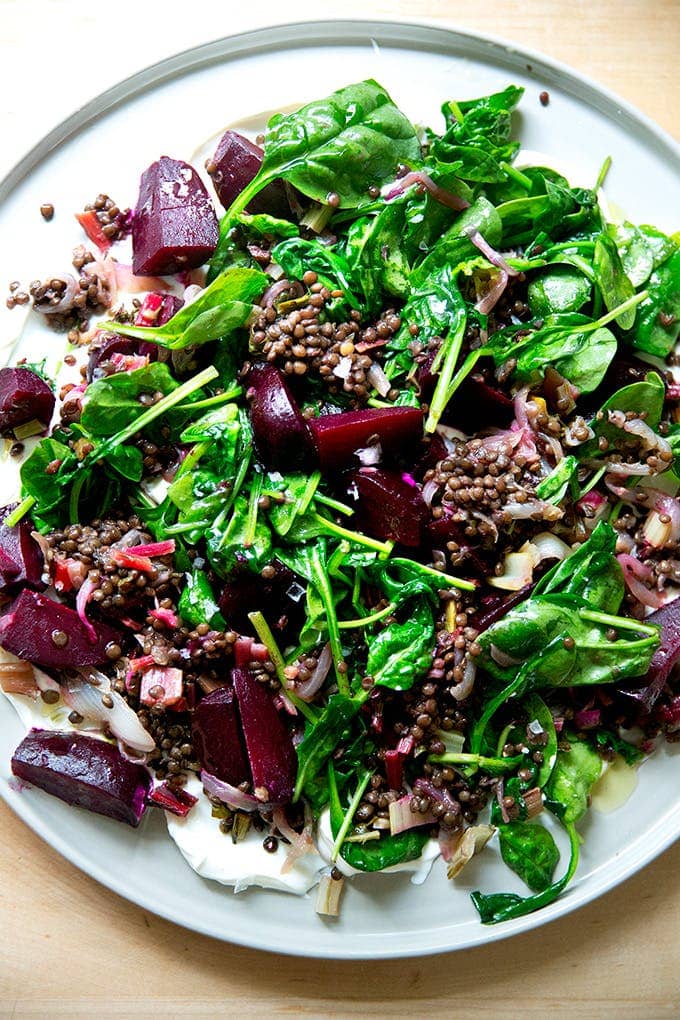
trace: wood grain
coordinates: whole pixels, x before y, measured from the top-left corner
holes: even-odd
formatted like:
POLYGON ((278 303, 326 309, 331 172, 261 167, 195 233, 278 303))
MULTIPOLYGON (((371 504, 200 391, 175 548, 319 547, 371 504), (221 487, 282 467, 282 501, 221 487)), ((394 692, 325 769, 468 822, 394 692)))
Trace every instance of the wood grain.
MULTIPOLYGON (((674 847, 640 874, 590 906, 530 934, 479 949, 422 960, 363 963, 307 962, 233 947, 191 933, 143 912, 77 872, 0 804, 0 1016, 137 1017, 156 1015, 199 1018, 219 1015, 335 1017, 473 1016, 480 1020, 502 1016, 647 1019, 680 1016, 677 967, 680 962, 680 846, 674 847)), ((39 136, 88 97, 144 65, 204 40, 268 23, 324 16, 427 17, 498 35, 557 57, 616 91, 676 136, 680 135, 677 59, 680 48, 680 4, 675 0, 557 0, 481 3, 416 0, 337 3, 300 2, 216 5, 191 19, 184 4, 120 0, 104 15, 97 6, 57 0, 0 0, 0 128, 3 140, 0 169, 5 169, 39 136)))

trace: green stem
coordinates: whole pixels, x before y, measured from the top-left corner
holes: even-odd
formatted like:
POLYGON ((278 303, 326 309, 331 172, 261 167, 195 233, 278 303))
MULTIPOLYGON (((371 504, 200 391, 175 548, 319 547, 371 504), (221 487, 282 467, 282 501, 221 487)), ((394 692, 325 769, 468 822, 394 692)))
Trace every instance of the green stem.
POLYGON ((188 410, 186 411, 199 410, 219 406, 232 400, 242 395, 243 391, 241 386, 236 385, 223 393, 198 401, 179 405, 177 410, 188 410))
POLYGON ((396 609, 396 603, 389 603, 385 608, 362 618, 350 620, 343 620, 338 623, 339 629, 351 629, 368 626, 386 617, 396 609))
POLYGON ((470 738, 471 753, 479 756, 487 727, 495 713, 508 699, 521 690, 526 680, 526 669, 528 663, 518 672, 517 677, 507 685, 496 695, 487 702, 481 715, 473 727, 470 738))
POLYGON ((87 478, 87 474, 83 473, 74 481, 69 498, 69 517, 72 524, 78 523, 79 519, 79 502, 80 494, 87 478))
POLYGON ((473 582, 461 579, 435 569, 435 568, 403 558, 398 557, 391 561, 393 566, 408 565, 412 563, 417 567, 418 572, 426 574, 442 582, 440 587, 455 587, 467 591, 475 591, 477 586, 473 582))
POLYGON ((483 768, 507 771, 512 771, 527 760, 523 754, 505 758, 488 757, 476 754, 460 753, 446 753, 442 755, 428 755, 428 761, 440 764, 449 764, 474 765, 483 768))
POLYGON ((351 801, 342 823, 338 831, 333 847, 331 855, 331 863, 335 863, 339 854, 342 844, 351 826, 354 815, 360 803, 362 797, 371 778, 371 772, 367 771, 362 778, 351 801))
POLYGON ((175 480, 190 472, 210 447, 210 441, 202 441, 195 444, 182 462, 175 476, 175 480))
POLYGON ((322 526, 329 533, 377 551, 385 558, 389 556, 395 544, 391 541, 387 542, 380 542, 362 534, 342 527, 329 519, 316 512, 310 514, 311 519, 322 526))
POLYGON ((353 516, 354 510, 343 503, 330 497, 324 495, 318 492, 314 496, 314 501, 326 506, 335 511, 347 516, 353 516))
POLYGON ((604 464, 592 477, 579 494, 578 499, 582 499, 586 495, 597 485, 602 477, 607 472, 608 465, 604 464))
MULTIPOLYGON (((466 314, 462 313, 454 333, 446 342, 446 348, 430 406, 430 410, 425 425, 425 433, 433 433, 436 429, 440 419, 450 399, 448 395, 456 364, 458 360, 462 346, 467 319, 466 314)), ((436 371, 434 363, 432 369, 436 371)))
POLYGON ((657 626, 651 625, 646 625, 636 620, 581 608, 577 612, 582 619, 600 624, 622 630, 631 630, 649 635, 651 637, 658 638, 659 630, 657 626))
POLYGON ((36 499, 31 496, 27 496, 17 506, 5 519, 4 524, 8 527, 15 527, 27 513, 29 513, 36 503, 36 499))
POLYGON ((509 164, 505 161, 501 161, 499 164, 500 168, 505 172, 507 176, 515 181, 527 190, 531 190, 533 186, 533 183, 529 177, 521 172, 519 169, 509 164))
POLYGON ((482 346, 470 352, 451 382, 446 394, 446 398, 444 402, 444 406, 448 405, 450 400, 464 380, 473 370, 477 362, 482 356, 491 354, 493 352, 487 350, 482 346))
POLYGON ((314 547, 310 555, 309 561, 313 581, 324 607, 332 653, 335 676, 340 693, 349 696, 350 691, 348 678, 344 670, 345 666, 337 615, 333 598, 333 594, 328 575, 321 558, 319 547, 314 547))
POLYGON ((262 488, 262 475, 259 473, 255 473, 249 494, 248 507, 248 511, 244 535, 244 545, 247 549, 253 544, 255 537, 259 504, 262 488))
POLYGON ((598 175, 595 185, 595 189, 596 193, 603 186, 612 163, 612 156, 607 156, 604 161, 598 175))
POLYGON ((275 667, 277 676, 286 695, 294 706, 303 714, 308 721, 316 723, 317 715, 312 708, 288 688, 289 681, 285 674, 286 664, 275 638, 264 617, 260 611, 248 612, 248 617, 260 640, 266 647, 270 658, 275 667))
POLYGON ((578 327, 584 332, 591 332, 607 325, 611 322, 619 318, 621 314, 638 305, 648 297, 648 291, 644 290, 632 296, 617 307, 613 309, 593 323, 578 327))

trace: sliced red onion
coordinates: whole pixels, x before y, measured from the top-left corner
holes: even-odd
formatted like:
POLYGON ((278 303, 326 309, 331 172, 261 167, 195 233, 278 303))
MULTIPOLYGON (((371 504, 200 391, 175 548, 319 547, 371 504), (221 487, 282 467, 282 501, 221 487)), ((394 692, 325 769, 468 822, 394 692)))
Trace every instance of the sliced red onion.
POLYGON ((165 608, 158 608, 149 611, 149 615, 153 618, 162 622, 171 629, 179 627, 179 620, 176 614, 172 610, 165 608))
POLYGON ((611 472, 621 477, 644 476, 648 476, 655 473, 649 464, 640 462, 629 463, 616 461, 609 461, 609 468, 611 472))
POLYGON ((261 802, 255 796, 246 793, 203 770, 200 774, 201 781, 208 794, 219 799, 233 810, 240 810, 252 813, 256 811, 273 811, 273 804, 261 802))
POLYGON ((519 665, 521 661, 509 655, 492 643, 490 646, 490 656, 497 664, 503 668, 519 665))
POLYGON ((326 643, 320 654, 315 668, 310 678, 303 683, 296 686, 291 684, 289 689, 295 693, 300 699, 306 702, 311 701, 323 685, 328 675, 332 662, 332 652, 330 643, 326 643))
POLYGON ((424 502, 429 506, 431 506, 433 501, 438 494, 440 489, 440 483, 434 479, 431 479, 423 485, 422 495, 424 502))
POLYGON ((460 197, 436 184, 429 175, 422 171, 412 171, 395 181, 385 196, 385 200, 388 201, 399 196, 412 185, 418 184, 425 188, 436 201, 456 211, 461 211, 469 207, 470 203, 460 197))
POLYGON ((156 746, 152 737, 142 725, 137 715, 118 693, 112 689, 109 678, 104 674, 93 668, 83 668, 78 671, 83 679, 68 679, 61 686, 62 698, 67 705, 89 722, 105 724, 116 738, 125 745, 143 754, 149 754, 156 746), (108 695, 112 702, 112 707, 107 709, 102 700, 103 695, 108 695))
POLYGON ((576 712, 574 716, 574 722, 578 729, 583 730, 592 729, 600 725, 601 717, 601 711, 598 707, 593 709, 583 709, 576 712))
POLYGON ((595 490, 591 490, 590 492, 583 496, 577 501, 576 505, 579 510, 587 516, 593 517, 603 510, 608 505, 608 501, 605 496, 595 490))
POLYGON ((490 285, 484 294, 477 301, 475 305, 476 310, 482 314, 487 315, 491 312, 503 294, 507 286, 509 278, 508 273, 501 268, 498 273, 493 275, 490 279, 490 285))
POLYGON ((646 606, 657 609, 666 604, 662 593, 657 590, 648 588, 644 581, 653 581, 654 577, 652 570, 633 556, 625 553, 617 556, 624 574, 624 579, 629 590, 638 601, 646 606))
POLYGON ((625 413, 619 410, 608 411, 608 419, 610 423, 628 433, 639 437, 642 441, 642 447, 644 451, 655 450, 662 452, 667 456, 669 463, 672 459, 672 448, 666 439, 658 434, 645 422, 639 418, 627 419, 625 413))
POLYGON ((259 303, 262 308, 266 308, 271 307, 279 296, 291 288, 288 279, 282 278, 266 289, 259 303))
POLYGON ((541 438, 551 450, 556 465, 565 457, 564 452, 561 444, 557 437, 542 433, 541 438))
POLYGON ((389 811, 390 831, 393 836, 402 832, 425 825, 436 824, 437 818, 430 809, 424 813, 411 810, 410 806, 413 799, 412 793, 407 795, 389 804, 389 811))
POLYGON ((374 362, 369 369, 367 373, 367 382, 383 397, 387 395, 392 387, 390 381, 382 368, 379 364, 374 362))
POLYGON ((65 289, 60 300, 54 304, 34 304, 33 309, 43 315, 50 315, 59 314, 70 310, 73 306, 74 299, 79 291, 78 284, 71 274, 66 274, 60 278, 66 285, 65 289))
POLYGON ((509 276, 514 277, 519 275, 518 271, 512 268, 507 262, 504 257, 489 244, 478 230, 470 230, 467 235, 471 243, 475 245, 491 264, 495 265, 509 276))
POLYGON ((559 507, 542 500, 534 499, 522 504, 514 502, 508 502, 503 509, 506 514, 513 520, 526 520, 530 519, 557 520, 563 516, 563 512, 559 507))
POLYGON ((97 587, 98 580, 94 580, 88 575, 79 588, 76 599, 76 607, 79 618, 87 630, 90 640, 94 643, 97 639, 97 634, 95 628, 87 618, 86 613, 87 604, 90 598, 97 587))
POLYGON ((537 564, 549 559, 563 560, 572 553, 572 548, 551 532, 543 532, 531 539, 531 544, 535 547, 537 564))
POLYGON ((144 355, 128 355, 118 352, 113 352, 108 359, 110 363, 117 373, 127 372, 131 372, 147 366, 150 360, 148 356, 144 355))

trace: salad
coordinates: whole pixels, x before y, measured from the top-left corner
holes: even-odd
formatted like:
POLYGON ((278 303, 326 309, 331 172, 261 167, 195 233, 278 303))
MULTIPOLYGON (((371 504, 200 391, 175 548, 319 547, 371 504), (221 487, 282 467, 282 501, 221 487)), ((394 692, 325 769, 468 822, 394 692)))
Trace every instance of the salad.
POLYGON ((272 120, 258 143, 227 130, 203 172, 166 155, 143 171, 134 209, 101 195, 76 215, 88 239, 73 254, 73 271, 10 287, 9 306, 25 306, 66 339, 65 354, 0 369, 0 416, 7 478, 17 475, 18 496, 0 511, 0 685, 30 730, 11 758, 16 780, 135 827, 154 806, 165 811, 170 835, 199 873, 242 887, 250 882, 301 893, 318 884, 317 911, 336 915, 345 876, 410 869, 422 881, 438 856, 452 881, 489 843, 527 887, 524 895, 488 888, 471 894, 482 922, 494 925, 554 902, 577 872, 581 821, 606 771, 635 768, 662 738, 679 739, 680 685, 673 669, 680 655, 680 394, 675 347, 680 329, 680 237, 610 216, 602 191, 608 161, 591 188, 575 187, 557 170, 520 159, 510 123, 522 89, 443 104, 440 130, 413 126, 378 83, 368 79, 272 120), (559 852, 556 827, 565 833, 570 853, 559 852))

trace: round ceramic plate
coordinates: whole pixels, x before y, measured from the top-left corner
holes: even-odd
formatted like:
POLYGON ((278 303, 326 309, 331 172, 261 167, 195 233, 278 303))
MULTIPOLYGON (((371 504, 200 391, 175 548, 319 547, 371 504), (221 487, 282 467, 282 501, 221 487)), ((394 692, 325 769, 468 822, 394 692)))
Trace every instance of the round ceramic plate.
MULTIPOLYGON (((609 200, 636 221, 653 223, 672 232, 680 226, 676 180, 680 163, 677 145, 641 115, 593 83, 540 56, 488 39, 438 27, 400 23, 332 22, 265 29, 218 41, 176 56, 142 72, 90 102, 38 144, 0 186, 0 280, 26 280, 65 268, 69 251, 83 239, 71 213, 102 190, 124 204, 134 204, 140 171, 162 153, 191 160, 223 126, 315 98, 353 81, 374 76, 413 120, 438 126, 442 100, 479 96, 514 82, 527 90, 516 123, 524 147, 541 151, 576 170, 581 181, 593 182, 606 155, 614 158, 607 184, 609 200), (49 199, 58 210, 54 222, 44 224, 37 209, 49 199), (551 94, 547 108, 538 101, 543 89, 551 94)), ((580 906, 626 878, 668 846, 680 833, 680 787, 672 749, 664 748, 640 768, 638 785, 629 800, 612 815, 592 812, 581 828, 586 839, 576 882, 557 903, 535 914, 492 928, 481 926, 468 898, 471 889, 523 891, 500 861, 493 843, 452 884, 439 861, 424 886, 416 889, 405 876, 366 876, 347 884, 340 919, 327 920, 315 915, 313 894, 302 898, 256 889, 235 896, 231 890, 201 879, 187 867, 166 832, 160 812, 150 812, 138 831, 65 805, 35 789, 17 792, 10 786, 9 755, 24 734, 11 706, 0 698, 0 794, 30 827, 84 872, 148 910, 211 936, 260 948, 301 955, 337 958, 397 957, 470 947, 530 929, 580 906)), ((21 312, 0 311, 0 331, 7 360, 21 331, 21 350, 34 360, 59 339, 41 331, 22 331, 21 312)))

